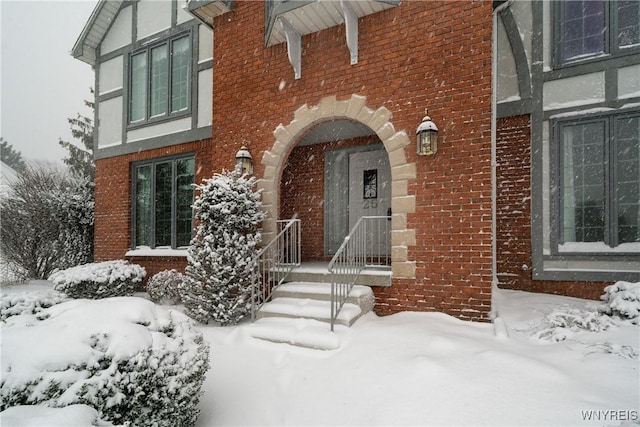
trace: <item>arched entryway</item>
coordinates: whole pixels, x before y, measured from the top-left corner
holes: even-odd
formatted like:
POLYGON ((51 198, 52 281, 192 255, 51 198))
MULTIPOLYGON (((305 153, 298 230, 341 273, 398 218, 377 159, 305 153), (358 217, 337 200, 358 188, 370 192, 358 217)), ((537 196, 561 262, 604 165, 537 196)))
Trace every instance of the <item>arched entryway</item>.
POLYGON ((387 154, 391 178, 391 208, 393 212, 391 224, 391 266, 394 278, 415 278, 415 262, 408 260, 408 247, 415 245, 416 236, 415 229, 407 228, 407 214, 415 212, 415 196, 408 194, 409 182, 416 179, 416 163, 407 163, 404 148, 411 143, 405 131, 396 131, 390 120, 392 113, 385 106, 374 110, 366 106, 366 96, 352 95, 348 100, 339 100, 334 96, 323 98, 317 105, 310 108, 305 104, 295 111, 293 120, 287 125, 279 125, 274 132, 275 141, 270 150, 264 152, 262 163, 265 168, 264 175, 257 185, 262 191, 263 208, 267 211, 267 218, 263 225, 264 240, 268 241, 273 237, 280 206, 280 179, 286 166, 287 159, 294 148, 317 127, 324 123, 345 120, 371 130, 375 138, 381 142, 387 154))

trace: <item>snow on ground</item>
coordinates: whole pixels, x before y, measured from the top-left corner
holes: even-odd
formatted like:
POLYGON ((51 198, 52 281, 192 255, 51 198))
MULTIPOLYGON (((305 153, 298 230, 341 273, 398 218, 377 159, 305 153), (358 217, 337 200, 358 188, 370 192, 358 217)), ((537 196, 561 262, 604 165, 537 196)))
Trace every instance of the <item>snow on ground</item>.
MULTIPOLYGON (((640 328, 627 322, 614 322, 599 332, 568 330, 563 334, 540 334, 547 326, 545 317, 575 309, 590 313, 597 302, 549 295, 500 290, 496 294, 497 311, 505 326, 504 334, 497 334, 493 324, 465 322, 440 313, 404 313, 383 317, 368 313, 351 327, 340 331, 341 346, 338 350, 321 351, 262 341, 250 336, 253 325, 246 322, 234 327, 201 326, 204 336, 211 344, 211 367, 205 383, 198 426, 243 425, 531 425, 539 426, 640 425, 640 328)), ((46 281, 35 286, 47 289, 46 281)))

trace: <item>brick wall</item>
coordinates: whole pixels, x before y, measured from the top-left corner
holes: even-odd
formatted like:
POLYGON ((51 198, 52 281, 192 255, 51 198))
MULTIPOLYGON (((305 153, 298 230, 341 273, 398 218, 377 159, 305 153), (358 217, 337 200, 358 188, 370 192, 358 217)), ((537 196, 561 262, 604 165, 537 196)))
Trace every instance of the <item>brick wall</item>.
MULTIPOLYGON (((273 130, 294 120, 294 111, 303 105, 314 106, 327 95, 346 100, 354 94, 365 96, 368 108, 386 107, 393 115, 390 120, 397 131, 404 130, 412 140, 426 108, 440 129, 439 151, 435 156, 417 158, 414 144, 405 148, 406 161, 417 165, 417 179, 409 183, 408 195, 415 196, 416 210, 407 216, 407 228, 417 230, 416 241, 408 246, 408 260, 416 262, 416 279, 395 280, 391 289, 377 290, 379 312, 390 313, 403 310, 441 310, 464 319, 486 320, 490 309, 491 265, 491 2, 404 1, 400 6, 359 19, 359 63, 349 65, 349 52, 345 44, 344 25, 302 37, 302 78, 296 81, 287 57, 286 43, 264 49, 264 2, 239 1, 232 12, 215 19, 214 57, 213 136, 212 158, 228 165, 242 144, 247 144, 255 160, 255 175, 263 176, 262 153, 274 145, 273 130)), ((296 182, 289 179, 288 171, 284 170, 280 182, 296 182)), ((320 248, 310 248, 315 256, 320 248)), ((310 194, 320 190, 310 187, 310 194)), ((283 195, 289 190, 280 186, 283 195)), ((322 224, 318 217, 313 224, 322 224)))
POLYGON ((324 259, 323 239, 324 233, 324 145, 299 146, 293 150, 282 173, 280 214, 282 219, 297 218, 301 220, 302 237, 302 261, 320 260, 324 259))
POLYGON ((499 286, 503 288, 564 295, 597 300, 603 293, 603 287, 611 283, 599 282, 578 282, 533 280, 531 268, 532 262, 531 237, 531 187, 530 166, 531 160, 530 145, 530 119, 527 115, 498 119, 496 136, 497 142, 497 267, 499 286))
MULTIPOLYGON (((96 160, 95 226, 94 249, 96 261, 123 259, 131 244, 131 164, 137 161, 191 152, 195 152, 196 168, 196 183, 209 175, 205 172, 212 169, 209 151, 212 144, 212 140, 204 140, 160 149, 143 151, 139 153, 96 160)), ((148 277, 161 270, 173 268, 183 271, 186 264, 185 257, 167 258, 151 258, 133 257, 129 260, 145 267, 148 277)))
POLYGON ((294 147, 288 158, 282 174, 280 189, 280 219, 298 218, 301 220, 302 240, 302 262, 311 261, 330 260, 331 257, 324 257, 324 168, 325 152, 335 150, 345 149, 350 147, 380 143, 378 137, 364 137, 321 144, 294 147))

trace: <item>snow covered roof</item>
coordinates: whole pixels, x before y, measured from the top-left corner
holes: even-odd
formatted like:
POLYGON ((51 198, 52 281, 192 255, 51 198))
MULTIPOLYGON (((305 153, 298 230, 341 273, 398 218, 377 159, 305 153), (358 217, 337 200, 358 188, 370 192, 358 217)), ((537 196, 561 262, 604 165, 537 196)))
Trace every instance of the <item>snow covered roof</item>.
POLYGON ((123 2, 124 1, 100 0, 96 6, 73 48, 71 52, 73 57, 91 65, 95 65, 96 57, 96 50, 116 16, 123 2))
POLYGON ((18 172, 5 163, 0 161, 0 174, 1 176, 0 185, 6 185, 10 183, 12 181, 18 176, 18 172))

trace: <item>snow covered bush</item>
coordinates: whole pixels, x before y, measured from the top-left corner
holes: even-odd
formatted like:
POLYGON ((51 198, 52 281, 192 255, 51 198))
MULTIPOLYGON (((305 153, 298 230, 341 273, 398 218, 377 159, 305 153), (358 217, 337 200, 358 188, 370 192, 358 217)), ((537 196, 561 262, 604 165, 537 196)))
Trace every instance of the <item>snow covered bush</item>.
POLYGON ((54 289, 64 293, 72 298, 81 298, 96 299, 117 296, 133 295, 138 285, 144 280, 146 273, 145 269, 137 264, 132 264, 125 260, 117 260, 86 264, 53 273, 48 279, 54 283, 54 289))
POLYGON ((147 283, 147 291, 151 298, 151 300, 157 303, 161 303, 173 305, 179 304, 181 301, 179 288, 186 279, 185 275, 173 269, 159 272, 151 277, 147 283))
MULTIPOLYGON (((624 323, 640 324, 640 283, 633 283, 620 281, 605 288, 605 293, 601 298, 604 303, 597 305, 591 304, 584 308, 578 308, 566 305, 553 309, 540 321, 527 331, 535 338, 557 342, 565 340, 581 332, 601 332, 613 327, 617 327, 624 323)), ((625 350, 623 349, 617 353, 622 355, 625 350)), ((613 353, 615 349, 606 351, 613 353)))
POLYGON ((61 170, 45 166, 33 166, 28 168, 10 183, 11 191, 4 196, 0 205, 0 250, 3 260, 30 279, 46 279, 55 269, 63 269, 93 261, 93 213, 94 209, 93 184, 81 178, 72 176, 61 170))
POLYGON ((182 313, 161 307, 146 299, 130 297, 96 300, 73 300, 55 305, 42 311, 43 317, 24 315, 10 317, 2 326, 3 356, 1 361, 0 382, 1 410, 20 405, 42 405, 56 408, 83 403, 97 409, 99 417, 115 424, 127 424, 141 426, 193 426, 199 413, 197 407, 209 359, 209 347, 192 321, 182 313))
POLYGON ((562 306, 554 309, 546 315, 542 320, 529 330, 530 334, 537 339, 559 342, 565 340, 582 331, 597 332, 604 331, 618 324, 615 320, 600 313, 595 306, 587 307, 583 309, 578 308, 567 305, 562 306))
POLYGON ((626 319, 630 319, 633 324, 640 325, 640 282, 636 283, 622 281, 620 281, 604 288, 605 294, 601 296, 603 303, 598 309, 608 315, 614 315, 626 319))
POLYGON ((11 426, 36 426, 59 427, 75 427, 100 426, 105 427, 114 426, 113 424, 100 419, 96 410, 88 405, 81 405, 72 405, 62 408, 51 408, 38 405, 28 405, 11 407, 0 413, 0 425, 11 426))
POLYGON ((195 235, 188 250, 187 280, 181 287, 181 298, 190 316, 199 321, 205 323, 212 318, 223 325, 235 324, 250 311, 252 276, 256 266, 256 247, 262 238, 257 228, 265 215, 260 209, 259 192, 254 192, 255 178, 240 177, 237 172, 226 172, 205 180, 197 188, 200 193, 194 204, 195 217, 198 224, 195 235))
POLYGON ((69 300, 65 295, 55 291, 44 292, 23 292, 8 294, 3 294, 0 298, 0 320, 3 321, 10 317, 24 314, 31 315, 40 316, 43 310, 59 303, 69 300))

